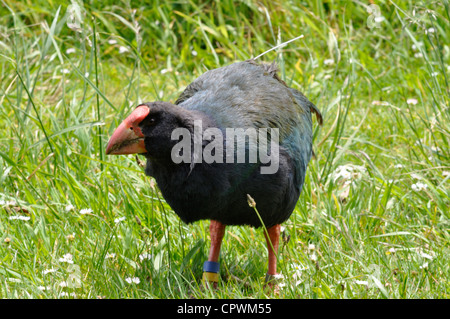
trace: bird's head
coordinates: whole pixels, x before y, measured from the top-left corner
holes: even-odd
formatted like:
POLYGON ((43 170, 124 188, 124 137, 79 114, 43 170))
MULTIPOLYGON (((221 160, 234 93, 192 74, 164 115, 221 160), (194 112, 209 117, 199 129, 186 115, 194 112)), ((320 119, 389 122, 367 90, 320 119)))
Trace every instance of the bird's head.
POLYGON ((153 102, 139 105, 117 128, 114 132, 109 141, 106 150, 106 154, 113 155, 146 153, 144 154, 149 157, 158 158, 170 156, 171 147, 177 142, 171 139, 171 135, 173 130, 180 127, 188 127, 189 116, 184 109, 169 103, 163 102, 153 102))

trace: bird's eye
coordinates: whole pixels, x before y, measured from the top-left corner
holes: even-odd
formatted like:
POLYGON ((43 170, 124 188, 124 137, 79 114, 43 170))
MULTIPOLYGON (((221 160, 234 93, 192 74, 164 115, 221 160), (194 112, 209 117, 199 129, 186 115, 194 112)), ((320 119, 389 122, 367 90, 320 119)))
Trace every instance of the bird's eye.
POLYGON ((155 124, 156 120, 156 119, 152 117, 148 119, 148 124, 151 124, 149 125, 155 124))

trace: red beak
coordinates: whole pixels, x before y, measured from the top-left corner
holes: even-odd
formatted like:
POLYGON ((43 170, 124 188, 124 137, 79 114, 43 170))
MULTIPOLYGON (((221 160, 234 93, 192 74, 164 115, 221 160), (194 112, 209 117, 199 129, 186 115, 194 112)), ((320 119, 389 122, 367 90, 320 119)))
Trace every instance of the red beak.
POLYGON ((146 153, 144 141, 144 136, 138 125, 146 118, 150 111, 149 107, 146 105, 140 105, 122 122, 114 132, 109 141, 106 150, 106 154, 115 154, 113 155, 125 154, 146 153))

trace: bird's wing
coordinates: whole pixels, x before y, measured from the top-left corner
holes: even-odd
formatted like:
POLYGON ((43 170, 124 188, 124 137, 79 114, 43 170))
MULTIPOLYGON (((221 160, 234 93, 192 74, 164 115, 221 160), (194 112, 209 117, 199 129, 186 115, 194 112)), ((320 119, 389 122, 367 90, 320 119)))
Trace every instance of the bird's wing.
POLYGON ((235 63, 225 67, 208 71, 192 82, 179 97, 176 103, 186 109, 203 112, 213 119, 219 128, 278 128, 280 145, 286 149, 294 161, 297 172, 296 177, 300 185, 312 154, 312 125, 311 112, 315 113, 320 124, 323 118, 316 106, 312 103, 300 92, 290 88, 278 77, 276 64, 258 64, 252 60, 248 61, 235 63))
POLYGON ((192 82, 179 97, 175 103, 186 109, 200 111, 208 115, 222 128, 280 128, 280 138, 287 136, 297 120, 297 113, 303 109, 297 110, 295 99, 287 86, 276 76, 276 69, 267 65, 259 65, 254 62, 238 62, 225 67, 208 71, 192 82))
POLYGON ((322 122, 322 117, 318 109, 299 91, 288 88, 284 81, 279 78, 276 64, 258 64, 252 60, 235 63, 228 66, 208 71, 203 74, 187 86, 175 103, 187 109, 200 111, 208 115, 222 128, 278 128, 281 141, 290 135, 295 128, 302 131, 301 123, 311 116, 311 111, 315 113, 320 123, 322 122))

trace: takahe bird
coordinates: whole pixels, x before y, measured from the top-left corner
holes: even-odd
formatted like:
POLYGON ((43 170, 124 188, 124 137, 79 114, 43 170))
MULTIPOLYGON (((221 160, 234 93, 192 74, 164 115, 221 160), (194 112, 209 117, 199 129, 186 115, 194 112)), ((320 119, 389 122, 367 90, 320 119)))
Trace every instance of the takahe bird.
MULTIPOLYGON (((287 86, 278 76, 276 64, 258 64, 253 59, 206 72, 189 85, 174 104, 158 101, 139 105, 120 125, 113 134, 106 149, 106 154, 127 154, 142 153, 147 159, 145 174, 154 177, 165 199, 182 221, 189 223, 205 219, 211 220, 210 228, 211 244, 208 260, 203 267, 205 280, 217 282, 219 270, 219 253, 226 225, 246 225, 257 227, 264 225, 268 251, 268 270, 265 282, 275 279, 280 225, 289 218, 295 207, 303 186, 307 167, 312 155, 312 123, 311 112, 315 113, 320 125, 323 118, 318 109, 300 92, 287 86), (271 164, 246 154, 238 160, 238 146, 228 128, 256 129, 273 129, 267 138, 266 153, 278 151, 271 164), (176 148, 185 132, 192 134, 187 142, 194 141, 194 148, 190 143, 183 149, 176 148), (195 130, 208 136, 200 136, 200 149, 195 150, 195 130), (202 151, 207 152, 207 148, 214 161, 202 159, 202 151), (273 164, 275 170, 263 173, 262 168, 273 164)), ((249 153, 255 146, 259 147, 264 138, 255 143, 248 134, 245 138, 245 150, 249 153)))

